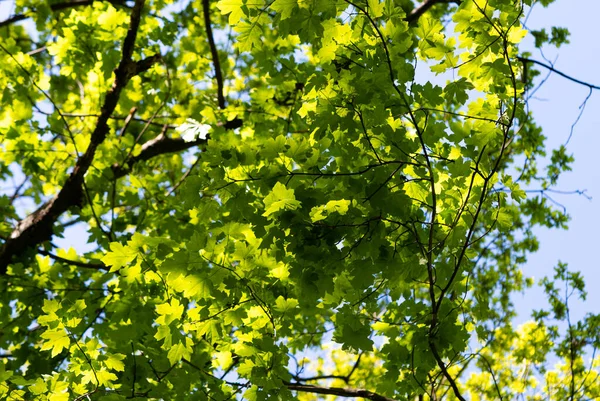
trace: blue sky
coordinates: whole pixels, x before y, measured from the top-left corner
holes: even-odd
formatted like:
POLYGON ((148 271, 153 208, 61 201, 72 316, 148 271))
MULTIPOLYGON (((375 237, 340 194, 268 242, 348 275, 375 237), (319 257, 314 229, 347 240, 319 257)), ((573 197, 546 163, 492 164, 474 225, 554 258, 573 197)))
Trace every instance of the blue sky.
MULTIPOLYGON (((589 294, 586 303, 575 303, 572 315, 576 318, 587 312, 600 313, 600 293, 595 286, 600 284, 600 273, 596 252, 600 246, 600 212, 598 208, 600 200, 600 115, 600 91, 595 91, 589 100, 568 144, 568 151, 574 155, 573 171, 563 175, 559 182, 558 190, 586 190, 592 201, 577 195, 558 195, 554 198, 565 206, 571 217, 568 231, 540 229, 536 231, 541 244, 539 252, 530 256, 523 272, 538 278, 552 274, 552 270, 559 260, 569 264, 569 269, 581 271, 585 278, 589 294)), ((557 49, 550 47, 544 50, 545 57, 553 62, 556 69, 591 84, 600 85, 600 26, 597 19, 600 14, 600 0, 559 0, 545 9, 538 5, 533 10, 527 24, 528 29, 537 29, 553 26, 567 27, 571 34, 569 44, 557 49)), ((566 142, 573 124, 580 112, 579 107, 589 93, 589 89, 556 75, 552 74, 530 102, 530 107, 538 124, 542 127, 549 147, 554 148, 566 142)), ((524 311, 539 307, 540 291, 530 291, 524 297, 516 296, 515 301, 524 311)), ((532 51, 532 58, 543 61, 542 55, 537 51, 532 51)), ((527 318, 526 313, 522 313, 519 320, 527 318)), ((532 41, 528 38, 529 48, 533 49, 532 41)))

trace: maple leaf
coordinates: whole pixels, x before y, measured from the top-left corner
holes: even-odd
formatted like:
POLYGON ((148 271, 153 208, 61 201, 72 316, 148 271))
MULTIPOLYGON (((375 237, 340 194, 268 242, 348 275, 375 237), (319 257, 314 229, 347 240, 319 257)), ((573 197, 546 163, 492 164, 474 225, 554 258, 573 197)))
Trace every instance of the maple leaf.
POLYGON ((128 246, 124 246, 118 242, 114 242, 110 244, 110 252, 107 252, 105 256, 101 259, 103 263, 111 267, 109 272, 114 272, 118 270, 124 266, 130 263, 137 257, 138 253, 138 249, 133 249, 128 246))
POLYGON ((240 21, 244 16, 244 12, 242 8, 243 6, 243 0, 219 0, 217 3, 217 8, 225 15, 229 14, 229 24, 234 25, 240 21))
POLYGON ((277 12, 281 14, 281 18, 284 19, 290 18, 294 10, 298 4, 298 0, 275 0, 270 6, 270 8, 277 12))
POLYGON ((70 338, 68 334, 64 328, 57 328, 55 329, 49 329, 41 334, 41 338, 46 339, 41 348, 43 350, 52 350, 51 354, 53 358, 58 355, 64 349, 69 347, 70 343, 70 338))
POLYGON ((301 206, 300 201, 297 201, 294 195, 294 190, 288 189, 282 184, 277 182, 270 193, 264 198, 265 210, 262 216, 269 216, 272 214, 281 210, 294 210, 301 206))
POLYGON ((189 359, 191 358, 193 342, 189 338, 185 338, 185 344, 179 342, 170 347, 167 356, 172 366, 178 362, 183 358, 189 359))

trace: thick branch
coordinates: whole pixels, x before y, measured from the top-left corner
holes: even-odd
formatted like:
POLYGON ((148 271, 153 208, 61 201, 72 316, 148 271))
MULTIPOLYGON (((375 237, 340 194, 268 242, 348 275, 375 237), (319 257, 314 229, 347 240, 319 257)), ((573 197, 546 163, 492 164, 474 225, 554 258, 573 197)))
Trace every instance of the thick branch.
POLYGON ((203 0, 202 2, 205 26, 215 72, 215 78, 217 82, 217 95, 219 108, 222 109, 226 108, 224 93, 224 87, 222 73, 218 53, 214 39, 210 15, 210 7, 209 0, 203 0))
POLYGON ((440 3, 447 4, 451 3, 460 4, 460 0, 426 0, 416 7, 407 15, 406 20, 410 23, 415 22, 426 12, 435 5, 440 3))
MULTIPOLYGON (((54 12, 59 11, 65 9, 86 6, 93 4, 95 0, 73 0, 75 1, 56 3, 50 5, 50 9, 54 12)), ((31 14, 17 14, 3 21, 0 21, 0 27, 6 26, 26 19, 31 18, 35 11, 31 11, 31 14)), ((115 5, 124 5, 124 1, 114 0, 105 0, 108 2, 115 5)))
MULTIPOLYGON (((205 139, 199 139, 195 141, 187 142, 180 138, 170 138, 164 132, 143 144, 141 151, 138 155, 131 157, 122 164, 116 164, 112 166, 113 172, 116 178, 122 177, 128 174, 133 166, 139 162, 146 161, 154 157, 165 154, 183 151, 206 143, 209 138, 205 139)), ((243 122, 241 119, 236 118, 233 120, 229 121, 222 125, 226 129, 233 129, 241 127, 243 122)))
POLYGON ((106 137, 109 131, 108 120, 115 109, 122 91, 132 77, 148 69, 159 57, 154 56, 138 62, 132 62, 132 56, 135 42, 140 22, 142 9, 145 0, 137 0, 131 12, 129 29, 123 43, 121 60, 115 71, 115 79, 111 88, 106 95, 95 127, 91 135, 90 143, 84 154, 79 157, 70 175, 57 195, 34 212, 18 223, 16 227, 0 249, 0 274, 6 274, 7 268, 13 257, 21 254, 28 248, 33 247, 51 238, 54 224, 59 217, 70 208, 76 206, 81 206, 83 199, 83 191, 84 177, 94 158, 96 150, 106 137))
POLYGON ((335 387, 325 387, 293 383, 286 383, 286 385, 289 390, 303 392, 318 394, 334 395, 342 397, 355 397, 367 399, 374 401, 395 401, 395 400, 364 389, 341 388, 335 387))
POLYGON ((154 138, 143 144, 141 152, 137 155, 130 158, 127 162, 122 165, 116 164, 112 167, 115 177, 118 178, 122 177, 128 174, 135 163, 148 160, 159 155, 177 152, 189 149, 198 145, 205 144, 207 140, 200 139, 195 141, 189 142, 184 141, 182 138, 169 138, 163 132, 154 138))

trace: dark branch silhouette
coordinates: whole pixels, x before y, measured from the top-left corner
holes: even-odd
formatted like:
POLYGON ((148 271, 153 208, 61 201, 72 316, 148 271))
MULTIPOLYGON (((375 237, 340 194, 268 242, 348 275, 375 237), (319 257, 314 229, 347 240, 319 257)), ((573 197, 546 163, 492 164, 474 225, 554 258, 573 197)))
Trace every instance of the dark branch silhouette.
POLYGON ((416 7, 407 15, 406 19, 409 23, 416 22, 421 16, 435 5, 438 4, 448 4, 452 3, 456 4, 460 4, 462 2, 459 0, 426 0, 416 7))
POLYGON ((594 90, 600 90, 600 86, 597 86, 580 80, 572 77, 558 70, 551 66, 536 60, 522 57, 517 57, 517 59, 523 63, 531 63, 536 64, 545 68, 571 81, 576 83, 587 87, 594 90))
POLYGON ((289 390, 303 392, 330 395, 335 395, 341 397, 355 397, 367 399, 374 401, 395 401, 395 400, 367 390, 361 389, 330 387, 326 387, 302 384, 294 383, 284 383, 289 390))
POLYGON ((215 74, 215 78, 217 82, 217 93, 218 105, 220 109, 225 109, 226 106, 224 94, 224 86, 220 62, 212 30, 212 26, 210 16, 210 7, 209 0, 203 0, 202 2, 205 26, 213 63, 215 74))
POLYGON ((123 164, 116 164, 111 167, 116 178, 122 177, 126 175, 130 172, 133 165, 139 162, 148 160, 159 155, 177 152, 189 149, 196 146, 207 143, 207 139, 200 139, 189 142, 184 141, 182 138, 171 138, 162 133, 143 144, 141 151, 139 154, 130 158, 123 164))
MULTIPOLYGON (((111 167, 116 178, 122 177, 128 174, 136 163, 147 160, 165 154, 183 151, 194 147, 206 144, 210 137, 209 135, 206 139, 198 139, 194 141, 188 142, 181 138, 172 138, 168 137, 165 130, 154 138, 144 143, 139 154, 131 157, 121 164, 116 163, 111 167)), ((236 118, 223 124, 217 124, 229 130, 241 127, 243 123, 242 119, 236 118)))

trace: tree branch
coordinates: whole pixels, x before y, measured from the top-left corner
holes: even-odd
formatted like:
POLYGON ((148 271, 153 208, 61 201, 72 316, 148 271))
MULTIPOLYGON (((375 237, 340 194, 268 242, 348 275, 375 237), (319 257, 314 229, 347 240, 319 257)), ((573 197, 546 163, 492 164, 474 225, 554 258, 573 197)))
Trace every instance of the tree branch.
POLYGON ((96 125, 91 135, 89 146, 83 155, 79 157, 71 173, 57 195, 34 212, 19 222, 11 234, 0 249, 0 275, 6 274, 8 265, 12 262, 13 256, 19 255, 29 248, 50 239, 53 233, 53 227, 58 217, 72 207, 83 205, 83 190, 84 178, 94 158, 96 150, 106 137, 109 131, 108 120, 115 109, 122 91, 132 77, 149 69, 160 56, 156 55, 137 62, 132 61, 132 55, 141 17, 144 0, 136 0, 131 12, 129 28, 123 43, 121 59, 118 66, 115 70, 115 79, 112 86, 106 94, 96 125))
POLYGON ((304 377, 293 375, 293 379, 298 382, 316 381, 320 380, 333 379, 338 379, 342 380, 346 382, 348 381, 348 377, 347 376, 339 375, 321 375, 309 377, 304 377))
POLYGON ((459 0, 426 0, 416 7, 409 13, 405 19, 410 23, 416 22, 422 15, 435 5, 440 3, 445 4, 453 3, 460 5, 461 1, 459 0))
POLYGON ((355 397, 367 399, 374 401, 395 401, 395 400, 364 389, 341 388, 335 387, 326 387, 302 384, 294 383, 284 383, 289 390, 303 392, 319 394, 334 395, 342 397, 355 397))
MULTIPOLYGON (((116 178, 123 177, 129 173, 134 164, 142 161, 146 161, 154 157, 159 155, 177 152, 189 149, 199 145, 205 144, 210 139, 199 139, 188 143, 181 138, 171 138, 167 136, 165 130, 161 134, 143 144, 141 151, 138 155, 131 157, 122 164, 115 164, 111 167, 116 178)), ((235 118, 234 120, 228 121, 222 125, 225 129, 229 130, 241 127, 243 122, 241 119, 235 118)))
POLYGON ((122 177, 128 174, 135 163, 146 161, 156 156, 164 154, 177 152, 189 149, 196 146, 207 143, 207 139, 199 139, 188 143, 181 138, 168 138, 164 132, 159 135, 143 144, 141 152, 137 155, 129 158, 124 164, 113 164, 112 169, 115 177, 118 178, 122 177))
POLYGON ((579 80, 568 75, 558 70, 551 66, 536 60, 522 57, 518 57, 516 58, 524 64, 529 62, 530 63, 536 64, 545 68, 571 81, 576 83, 587 87, 594 90, 600 90, 600 86, 593 85, 589 83, 579 80))
POLYGON ((130 111, 128 115, 125 119, 123 126, 120 131, 119 134, 119 136, 123 137, 130 123, 134 117, 134 116, 137 111, 137 107, 133 107, 130 111))
POLYGON ((223 78, 218 54, 212 30, 210 15, 210 7, 209 0, 203 0, 202 2, 205 26, 215 72, 215 78, 217 82, 217 92, 218 104, 220 109, 225 109, 226 105, 225 103, 223 78))
POLYGON ((55 261, 69 265, 85 268, 93 269, 98 270, 109 270, 104 263, 100 262, 94 263, 89 263, 80 261, 70 260, 51 253, 42 249, 38 249, 38 253, 45 256, 49 257, 55 261))

